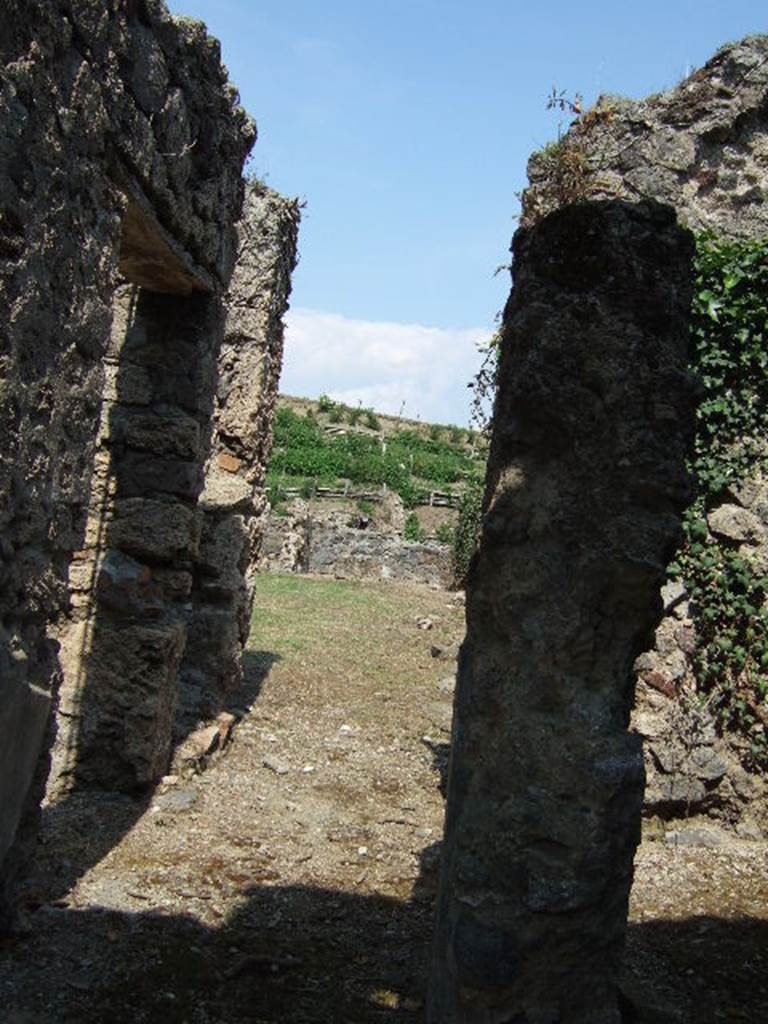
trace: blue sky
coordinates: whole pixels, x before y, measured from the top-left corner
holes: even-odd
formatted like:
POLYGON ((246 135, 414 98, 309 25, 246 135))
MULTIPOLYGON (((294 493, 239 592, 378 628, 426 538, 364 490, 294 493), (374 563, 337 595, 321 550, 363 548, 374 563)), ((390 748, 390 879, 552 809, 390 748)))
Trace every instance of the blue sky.
POLYGON ((250 165, 275 189, 307 200, 300 238, 301 262, 295 276, 283 381, 285 391, 314 395, 324 392, 396 412, 405 400, 407 414, 461 423, 467 422, 467 382, 477 362, 476 342, 490 333, 508 291, 508 276, 493 271, 506 261, 528 154, 556 136, 562 116, 544 109, 552 85, 592 102, 601 91, 639 97, 671 87, 725 42, 768 29, 765 6, 753 0, 647 0, 634 4, 444 0, 170 0, 171 11, 203 20, 221 41, 223 59, 260 131, 250 165))

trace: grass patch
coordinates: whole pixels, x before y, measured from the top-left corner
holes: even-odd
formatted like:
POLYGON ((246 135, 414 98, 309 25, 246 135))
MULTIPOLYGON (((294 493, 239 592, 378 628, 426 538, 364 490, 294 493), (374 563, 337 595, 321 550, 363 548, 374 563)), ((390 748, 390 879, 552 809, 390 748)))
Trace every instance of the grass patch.
POLYGON ((272 661, 267 688, 288 681, 284 691, 287 700, 317 701, 319 706, 346 708, 345 713, 361 722, 383 714, 380 699, 371 701, 372 694, 385 692, 394 701, 412 702, 421 685, 431 691, 441 670, 428 653, 431 642, 455 643, 463 636, 463 609, 448 604, 446 592, 434 591, 424 586, 323 579, 290 575, 265 574, 258 578, 250 647, 272 661), (426 632, 417 627, 417 620, 424 616, 435 619, 436 629, 426 632))
MULTIPOLYGON (((387 601, 375 591, 356 581, 321 580, 299 576, 269 574, 259 577, 253 620, 253 640, 255 644, 274 653, 280 658, 290 659, 291 655, 312 652, 324 661, 325 638, 332 634, 337 637, 363 629, 371 616, 387 616, 387 601)), ((334 651, 329 651, 330 661, 334 662, 334 651)))

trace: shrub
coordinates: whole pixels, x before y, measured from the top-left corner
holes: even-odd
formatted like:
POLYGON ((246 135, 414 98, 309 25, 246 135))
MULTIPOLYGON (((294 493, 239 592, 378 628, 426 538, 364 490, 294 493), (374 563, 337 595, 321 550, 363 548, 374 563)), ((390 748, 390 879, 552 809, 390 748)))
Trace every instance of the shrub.
POLYGON ((406 519, 404 526, 404 531, 403 536, 406 541, 417 542, 422 542, 425 538, 425 532, 421 526, 415 512, 411 512, 406 519))
MULTIPOLYGON (((317 418, 307 414, 300 416, 288 407, 280 406, 276 413, 273 454, 270 467, 270 478, 283 481, 292 478, 292 486, 301 487, 304 480, 311 477, 316 483, 331 483, 341 478, 359 485, 379 486, 385 484, 400 496, 407 508, 412 508, 424 494, 458 481, 479 481, 482 466, 466 450, 453 447, 446 441, 432 441, 423 433, 411 430, 402 430, 388 437, 384 447, 377 436, 353 432, 331 436, 324 430, 317 418)), ((334 402, 327 417, 333 422, 340 422, 342 415, 374 416, 373 423, 379 423, 370 410, 355 410, 334 402)))
POLYGON ((373 410, 367 409, 365 412, 365 424, 370 430, 381 431, 381 425, 379 420, 373 410))
POLYGON ((359 420, 362 414, 362 409, 358 407, 351 407, 347 409, 347 415, 348 421, 350 425, 355 425, 359 420))
POLYGON ((327 394, 321 394, 318 400, 318 411, 325 413, 329 413, 334 406, 334 404, 327 394))
POLYGON ((447 523, 442 523, 436 529, 435 534, 437 541, 442 544, 451 545, 454 539, 455 531, 454 527, 447 523))

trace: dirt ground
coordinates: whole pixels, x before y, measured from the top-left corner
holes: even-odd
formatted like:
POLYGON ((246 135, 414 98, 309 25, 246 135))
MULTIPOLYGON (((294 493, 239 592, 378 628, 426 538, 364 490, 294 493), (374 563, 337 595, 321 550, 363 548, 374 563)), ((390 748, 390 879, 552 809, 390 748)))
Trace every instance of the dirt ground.
MULTIPOLYGON (((199 777, 167 781, 155 794, 140 800, 83 792, 46 809, 37 865, 24 893, 30 933, 0 949, 0 1023, 5 1024, 144 1024, 355 1024, 423 1021, 425 973, 433 915, 443 808, 441 785, 447 761, 453 665, 450 652, 463 633, 463 607, 451 594, 423 587, 266 576, 260 580, 246 691, 232 709, 241 718, 227 753, 199 777)), ((768 846, 719 836, 715 848, 647 841, 638 853, 626 960, 627 1020, 704 1024, 768 1021, 768 846)))

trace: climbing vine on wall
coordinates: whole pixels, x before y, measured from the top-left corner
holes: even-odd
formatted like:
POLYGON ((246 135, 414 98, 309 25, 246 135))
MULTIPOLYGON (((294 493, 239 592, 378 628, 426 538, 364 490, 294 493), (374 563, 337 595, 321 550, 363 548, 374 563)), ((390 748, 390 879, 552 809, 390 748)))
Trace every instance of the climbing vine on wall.
POLYGON ((478 543, 481 521, 482 499, 482 489, 478 484, 467 488, 462 498, 452 543, 452 560, 453 582, 456 587, 462 588, 466 585, 470 564, 478 543))
POLYGON ((745 736, 749 744, 748 757, 755 766, 768 768, 768 583, 728 540, 709 532, 707 513, 729 498, 741 482, 765 465, 768 443, 768 242, 722 240, 704 235, 697 241, 696 288, 692 311, 692 359, 702 386, 692 470, 698 480, 698 497, 684 520, 685 542, 669 573, 683 581, 696 610, 697 646, 693 659, 698 689, 722 725, 745 736))

